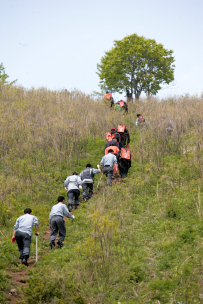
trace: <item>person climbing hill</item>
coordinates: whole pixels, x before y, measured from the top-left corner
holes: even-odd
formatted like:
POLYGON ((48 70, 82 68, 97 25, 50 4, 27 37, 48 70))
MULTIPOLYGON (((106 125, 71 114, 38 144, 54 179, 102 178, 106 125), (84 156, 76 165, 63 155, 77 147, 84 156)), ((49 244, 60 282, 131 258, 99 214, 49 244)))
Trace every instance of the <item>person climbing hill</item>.
POLYGON ((64 185, 66 189, 68 197, 68 208, 70 212, 73 208, 73 201, 75 197, 75 209, 77 209, 79 205, 80 188, 82 189, 81 183, 82 184, 81 179, 78 175, 78 172, 76 171, 74 171, 72 175, 73 176, 68 176, 64 182, 64 185))
POLYGON ((101 173, 101 171, 99 165, 97 165, 98 170, 91 167, 91 164, 87 164, 85 169, 79 174, 79 178, 80 177, 82 181, 83 195, 83 200, 86 202, 92 197, 93 191, 94 175, 100 173, 101 173), (89 188, 89 192, 88 190, 89 188))
POLYGON ((39 235, 38 230, 39 223, 37 217, 36 217, 32 215, 32 211, 29 207, 24 210, 24 215, 23 215, 16 220, 16 224, 14 226, 14 230, 12 240, 12 242, 18 241, 17 242, 20 255, 19 259, 21 259, 23 264, 27 266, 28 266, 28 262, 27 261, 29 257, 30 251, 32 229, 34 225, 36 230, 35 235, 37 236, 39 235))
POLYGON ((117 131, 120 135, 121 136, 121 140, 119 146, 120 144, 120 148, 128 146, 130 142, 130 137, 129 132, 125 125, 119 125, 117 131))
POLYGON ((119 144, 116 137, 113 137, 112 140, 107 142, 105 148, 105 149, 109 147, 110 146, 114 146, 118 147, 119 150, 119 144))
POLYGON ((62 196, 59 196, 57 200, 58 202, 57 204, 52 207, 49 217, 50 228, 51 230, 50 238, 50 242, 49 246, 52 248, 55 247, 55 240, 59 230, 59 237, 60 237, 57 243, 58 244, 58 248, 60 248, 63 246, 63 242, 65 238, 66 234, 66 230, 65 223, 63 219, 63 216, 65 216, 72 219, 75 219, 75 216, 69 213, 67 206, 64 204, 65 200, 66 199, 62 196))
POLYGON ((107 186, 111 186, 112 185, 113 169, 114 164, 117 168, 117 159, 115 155, 113 154, 114 152, 111 148, 108 152, 108 154, 102 157, 102 159, 100 163, 101 167, 102 167, 103 173, 104 174, 107 176, 107 186))
POLYGON ((140 126, 138 127, 141 128, 147 127, 147 123, 144 117, 139 114, 137 114, 136 124, 135 122, 136 126, 140 126))
POLYGON ((119 167, 119 172, 122 178, 125 179, 123 178, 127 177, 127 175, 128 171, 131 166, 131 154, 130 150, 124 149, 126 148, 121 148, 121 149, 117 154, 117 159, 119 167))

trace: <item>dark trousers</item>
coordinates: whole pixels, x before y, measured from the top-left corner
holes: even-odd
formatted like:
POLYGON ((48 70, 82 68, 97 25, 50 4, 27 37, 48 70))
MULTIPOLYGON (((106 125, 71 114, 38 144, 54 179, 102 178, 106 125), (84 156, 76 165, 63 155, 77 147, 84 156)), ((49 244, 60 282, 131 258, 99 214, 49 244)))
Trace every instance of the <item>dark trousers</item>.
POLYGON ((128 170, 128 166, 123 166, 125 167, 119 167, 119 172, 122 178, 128 177, 127 176, 128 170))
POLYGON ((68 196, 68 208, 69 206, 71 210, 73 206, 73 201, 75 197, 75 207, 76 209, 78 205, 79 207, 79 201, 80 191, 77 189, 71 189, 73 190, 69 190, 67 194, 68 196))
POLYGON ((112 185, 113 169, 113 167, 109 166, 104 166, 103 171, 103 175, 104 173, 107 177, 107 185, 110 186, 112 185))
POLYGON ((83 198, 88 198, 89 200, 92 196, 93 192, 93 183, 84 183, 82 184, 83 192, 83 198), (89 193, 88 191, 89 188, 89 193))
POLYGON ((60 237, 59 242, 63 242, 66 235, 66 231, 65 222, 61 216, 53 216, 51 220, 51 231, 50 240, 53 241, 56 239, 59 230, 59 235, 60 237))
POLYGON ((31 236, 27 233, 22 231, 16 231, 15 236, 16 242, 17 240, 18 247, 20 254, 20 259, 23 259, 24 256, 27 256, 27 258, 29 257, 30 249, 31 240, 31 236))

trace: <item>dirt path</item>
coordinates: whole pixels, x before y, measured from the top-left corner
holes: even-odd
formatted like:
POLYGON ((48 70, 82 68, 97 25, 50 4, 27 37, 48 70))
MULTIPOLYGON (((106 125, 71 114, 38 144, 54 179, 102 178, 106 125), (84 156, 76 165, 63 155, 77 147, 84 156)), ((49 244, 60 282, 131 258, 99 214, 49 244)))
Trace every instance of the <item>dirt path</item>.
MULTIPOLYGON (((20 259, 19 262, 19 267, 15 267, 7 268, 7 273, 11 276, 8 280, 9 285, 11 286, 9 291, 5 291, 4 293, 9 296, 10 296, 10 299, 6 301, 10 304, 18 303, 20 304, 23 296, 22 286, 28 286, 28 279, 29 281, 28 271, 33 268, 36 263, 36 259, 32 259, 28 259, 28 263, 29 265, 28 267, 21 265, 20 259)), ((48 243, 50 240, 50 230, 46 230, 43 235, 43 239, 45 239, 48 243)), ((39 259, 42 256, 38 256, 39 259)))
MULTIPOLYGON (((8 280, 9 285, 11 286, 9 291, 5 291, 6 295, 10 296, 10 300, 6 301, 10 304, 18 303, 20 304, 23 296, 22 286, 28 286, 28 279, 29 281, 28 271, 33 268, 36 262, 36 259, 29 259, 28 262, 29 266, 28 267, 24 266, 20 266, 20 261, 19 264, 20 267, 12 267, 7 269, 7 271, 10 276, 8 280)), ((43 238, 48 244, 50 241, 50 231, 48 228, 43 234, 43 238)), ((119 182, 119 183, 123 182, 123 179, 119 177, 115 177, 113 181, 113 184, 119 182)), ((95 193, 92 195, 98 195, 102 193, 103 187, 99 189, 96 189, 95 193)), ((64 218, 65 222, 67 219, 65 216, 64 218)), ((39 259, 42 256, 38 256, 39 259)), ((45 250, 48 252, 49 249, 45 250)), ((57 245, 56 243, 56 247, 57 249, 57 245)))

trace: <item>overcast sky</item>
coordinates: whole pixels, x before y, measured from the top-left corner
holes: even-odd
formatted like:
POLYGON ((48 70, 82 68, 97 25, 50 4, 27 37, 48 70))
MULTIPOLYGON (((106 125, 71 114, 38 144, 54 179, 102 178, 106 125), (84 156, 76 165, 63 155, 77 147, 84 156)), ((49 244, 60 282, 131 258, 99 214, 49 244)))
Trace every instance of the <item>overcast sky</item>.
POLYGON ((26 88, 35 87, 45 87, 52 90, 65 89, 70 90, 76 88, 87 93, 98 90, 99 79, 96 73, 98 64, 104 53, 112 48, 114 40, 122 40, 125 36, 136 33, 147 38, 155 39, 157 43, 163 44, 165 48, 174 50, 175 61, 175 85, 171 88, 161 90, 158 96, 163 97, 167 96, 180 95, 187 93, 200 95, 203 91, 203 0, 124 0, 103 0, 98 2, 93 0, 0 0, 0 64, 2 61, 10 80, 18 79, 18 83, 26 88))

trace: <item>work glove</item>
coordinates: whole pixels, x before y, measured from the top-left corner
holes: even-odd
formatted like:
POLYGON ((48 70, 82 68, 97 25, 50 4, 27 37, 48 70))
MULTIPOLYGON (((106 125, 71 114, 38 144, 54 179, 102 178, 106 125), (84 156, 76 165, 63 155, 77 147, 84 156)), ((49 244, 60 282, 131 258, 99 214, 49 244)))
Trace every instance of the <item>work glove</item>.
POLYGON ((11 240, 12 242, 13 243, 14 243, 16 239, 15 240, 15 236, 13 236, 11 240))
POLYGON ((98 164, 97 166, 98 170, 100 167, 98 164))
POLYGON ((126 147, 127 149, 129 147, 129 143, 126 147))
POLYGON ((38 236, 39 236, 39 232, 35 232, 35 235, 38 236))
POLYGON ((82 186, 80 184, 79 186, 79 190, 81 191, 82 190, 82 186))
POLYGON ((51 228, 51 226, 49 226, 49 231, 51 228))
POLYGON ((76 216, 72 215, 73 219, 75 219, 75 217, 76 216))

